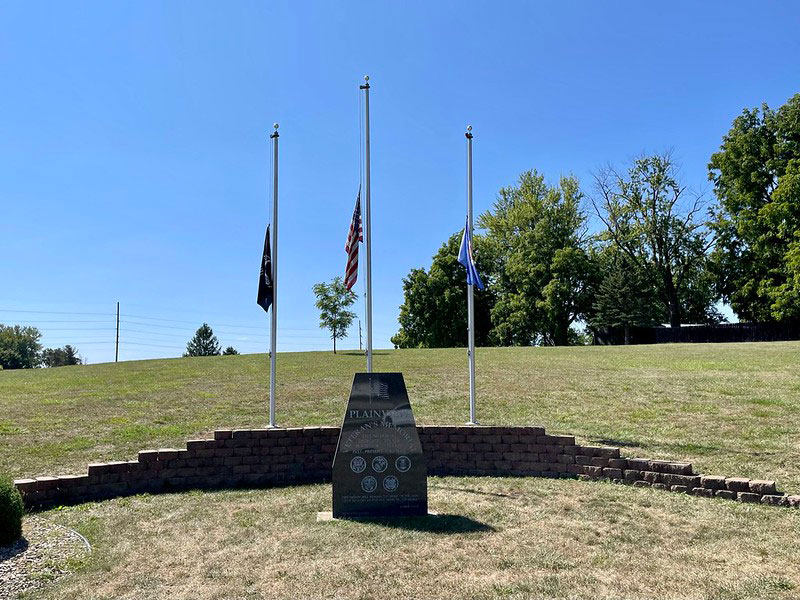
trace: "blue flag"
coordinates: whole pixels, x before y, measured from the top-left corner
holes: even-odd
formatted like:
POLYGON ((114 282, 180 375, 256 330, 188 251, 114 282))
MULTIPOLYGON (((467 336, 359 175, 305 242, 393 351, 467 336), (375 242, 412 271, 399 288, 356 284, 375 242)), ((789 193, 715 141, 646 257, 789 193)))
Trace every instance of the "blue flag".
POLYGON ((458 262, 465 266, 467 270, 467 284, 477 286, 479 290, 484 290, 484 284, 479 276, 474 262, 472 246, 472 238, 468 221, 467 221, 462 239, 458 258, 458 262))

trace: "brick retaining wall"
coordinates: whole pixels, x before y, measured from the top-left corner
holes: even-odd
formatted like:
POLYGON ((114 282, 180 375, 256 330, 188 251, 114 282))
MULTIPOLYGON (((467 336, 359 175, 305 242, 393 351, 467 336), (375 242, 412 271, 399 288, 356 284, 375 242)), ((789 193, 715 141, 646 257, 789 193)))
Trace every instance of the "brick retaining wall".
MULTIPOLYGON (((306 427, 285 429, 215 430, 213 439, 188 441, 185 449, 164 449, 139 452, 137 460, 90 464, 86 474, 15 480, 15 484, 22 494, 26 507, 36 509, 140 493, 157 493, 190 489, 276 486, 330 481, 333 458, 339 434, 339 427, 306 427)), ((427 460, 429 475, 526 476, 599 479, 701 496, 800 508, 800 496, 789 496, 776 490, 775 482, 697 474, 689 463, 621 457, 620 448, 577 444, 573 436, 547 435, 542 427, 426 426, 418 426, 419 436, 427 460)))

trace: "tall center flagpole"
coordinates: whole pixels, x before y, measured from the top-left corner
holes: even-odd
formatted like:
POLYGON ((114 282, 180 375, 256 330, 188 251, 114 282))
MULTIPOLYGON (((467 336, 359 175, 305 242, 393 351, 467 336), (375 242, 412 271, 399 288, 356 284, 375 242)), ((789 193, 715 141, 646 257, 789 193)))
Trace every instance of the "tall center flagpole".
POLYGON ((373 369, 372 360, 373 356, 372 347, 372 300, 371 255, 371 203, 370 180, 370 129, 369 106, 369 76, 364 76, 365 84, 359 87, 365 91, 365 226, 366 274, 366 344, 367 372, 371 373, 373 369))
MULTIPOLYGON (((470 411, 469 424, 472 425, 477 424, 476 415, 475 386, 475 371, 474 312, 474 284, 468 284, 467 289, 468 311, 468 350, 469 372, 469 407, 470 411)), ((472 144, 473 138, 472 131, 472 127, 469 125, 465 134, 468 146, 467 177, 467 218, 469 230, 468 240, 472 240, 473 226, 473 203, 472 198, 473 194, 472 179, 472 144)))
POLYGON ((273 208, 272 231, 272 246, 271 250, 273 298, 272 297, 271 316, 270 359, 269 419, 269 427, 276 428, 275 415, 276 385, 276 352, 277 330, 277 276, 278 254, 278 140, 279 136, 278 129, 279 125, 274 123, 274 132, 269 136, 273 141, 273 208))

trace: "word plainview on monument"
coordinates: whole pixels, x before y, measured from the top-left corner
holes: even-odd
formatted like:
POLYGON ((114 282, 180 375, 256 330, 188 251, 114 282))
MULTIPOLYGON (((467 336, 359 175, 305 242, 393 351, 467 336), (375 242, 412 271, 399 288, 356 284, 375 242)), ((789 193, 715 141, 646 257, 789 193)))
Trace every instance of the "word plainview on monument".
POLYGON ((402 373, 356 373, 354 379, 335 454, 332 473, 333 518, 359 518, 428 515, 427 490, 427 468, 402 373))

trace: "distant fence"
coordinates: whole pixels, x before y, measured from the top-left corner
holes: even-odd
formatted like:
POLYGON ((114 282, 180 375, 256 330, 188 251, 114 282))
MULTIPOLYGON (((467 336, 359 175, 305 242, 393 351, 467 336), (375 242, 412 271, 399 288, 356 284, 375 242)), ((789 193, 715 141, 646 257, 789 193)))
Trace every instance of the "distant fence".
MULTIPOLYGON (((687 343, 715 343, 738 342, 781 341, 800 340, 800 322, 792 323, 744 323, 709 325, 689 325, 678 328, 664 327, 631 327, 630 332, 630 344, 687 343)), ((624 344, 624 332, 622 328, 611 328, 594 331, 594 344, 599 345, 624 344)))

